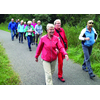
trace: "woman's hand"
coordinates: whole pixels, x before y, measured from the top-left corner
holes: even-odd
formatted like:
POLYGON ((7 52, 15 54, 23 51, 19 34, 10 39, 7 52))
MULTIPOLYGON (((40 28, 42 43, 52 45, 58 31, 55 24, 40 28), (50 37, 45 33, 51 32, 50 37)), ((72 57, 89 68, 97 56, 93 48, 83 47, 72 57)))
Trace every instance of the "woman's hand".
POLYGON ((35 58, 35 61, 38 62, 38 58, 35 58))
POLYGON ((56 51, 58 55, 59 51, 56 47, 56 51))
POLYGON ((84 39, 87 40, 89 41, 91 39, 88 37, 84 39))
POLYGON ((68 55, 65 55, 66 60, 68 61, 69 59, 68 55))

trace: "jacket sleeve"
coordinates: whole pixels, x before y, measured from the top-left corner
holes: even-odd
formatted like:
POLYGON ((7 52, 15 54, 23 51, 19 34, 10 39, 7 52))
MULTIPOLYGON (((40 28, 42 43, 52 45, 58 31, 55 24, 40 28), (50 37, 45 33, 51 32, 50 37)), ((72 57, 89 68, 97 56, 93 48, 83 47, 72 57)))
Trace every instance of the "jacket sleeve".
POLYGON ((37 24, 35 27, 35 34, 39 33, 37 31, 37 24))
POLYGON ((85 33, 85 30, 87 29, 83 29, 80 34, 79 36, 79 40, 85 41, 85 37, 83 37, 85 33))
POLYGON ((33 31, 35 31, 34 27, 31 25, 33 31))
POLYGON ((63 56, 68 55, 66 52, 59 39, 57 39, 57 46, 58 50, 62 53, 63 56))
POLYGON ((11 23, 9 23, 8 26, 8 30, 12 29, 11 28, 11 23))
POLYGON ((41 25, 41 33, 43 33, 43 29, 41 25))
POLYGON ((68 48, 68 43, 66 35, 64 30, 63 29, 64 33, 63 31, 64 35, 64 42, 65 42, 67 46, 66 51, 68 48))
POLYGON ((97 41, 98 35, 95 29, 93 27, 93 30, 95 34, 95 38, 97 41))
POLYGON ((15 22, 15 27, 17 30, 17 24, 15 22))
POLYGON ((25 33, 27 30, 27 25, 24 30, 25 33))
POLYGON ((18 33, 19 31, 20 23, 17 28, 18 33))
POLYGON ((36 51, 35 58, 38 58, 41 53, 41 52, 43 48, 44 43, 43 42, 42 38, 41 38, 36 51))

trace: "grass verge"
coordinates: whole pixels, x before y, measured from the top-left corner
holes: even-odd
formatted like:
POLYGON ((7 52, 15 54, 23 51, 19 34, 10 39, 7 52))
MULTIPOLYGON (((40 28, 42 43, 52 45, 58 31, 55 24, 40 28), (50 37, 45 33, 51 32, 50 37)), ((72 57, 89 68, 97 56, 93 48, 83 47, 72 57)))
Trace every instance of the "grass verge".
POLYGON ((1 44, 0 42, 0 85, 19 85, 20 81, 18 74, 14 72, 14 71, 11 66, 9 59, 6 53, 5 54, 5 50, 1 44))
MULTIPOLYGON (((68 54, 70 59, 72 59, 75 63, 79 63, 81 66, 83 64, 84 56, 84 54, 82 48, 81 49, 79 45, 78 47, 70 47, 72 48, 69 47, 67 52, 68 54)), ((100 50, 94 47, 93 48, 92 53, 90 57, 91 66, 92 68, 94 73, 100 78, 100 50)))

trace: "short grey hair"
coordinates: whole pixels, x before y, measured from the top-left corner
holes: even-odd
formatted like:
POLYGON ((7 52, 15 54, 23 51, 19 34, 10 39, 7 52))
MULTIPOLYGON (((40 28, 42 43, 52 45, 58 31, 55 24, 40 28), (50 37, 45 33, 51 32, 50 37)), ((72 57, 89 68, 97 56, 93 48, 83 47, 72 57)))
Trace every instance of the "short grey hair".
POLYGON ((34 21, 35 21, 35 19, 31 20, 34 21))
POLYGON ((56 19, 54 22, 54 26, 58 20, 61 24, 61 20, 60 19, 56 19))
POLYGON ((54 29, 54 25, 50 23, 48 23, 46 27, 47 31, 50 27, 53 27, 54 29))
POLYGON ((33 21, 28 21, 27 24, 31 24, 32 22, 33 21))
POLYGON ((39 21, 38 19, 37 23, 40 22, 41 23, 40 19, 39 21))

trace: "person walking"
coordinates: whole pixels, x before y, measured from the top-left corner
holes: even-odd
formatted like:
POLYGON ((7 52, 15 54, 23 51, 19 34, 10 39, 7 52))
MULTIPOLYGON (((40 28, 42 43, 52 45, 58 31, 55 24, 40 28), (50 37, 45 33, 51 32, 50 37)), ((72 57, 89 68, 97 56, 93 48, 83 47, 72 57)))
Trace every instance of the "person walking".
POLYGON ((35 31, 32 25, 30 24, 33 22, 29 21, 27 22, 28 26, 26 26, 24 32, 26 32, 26 35, 28 42, 29 51, 33 51, 31 49, 32 37, 34 36, 33 32, 35 31))
POLYGON ((18 25, 21 23, 19 18, 18 21, 18 25))
POLYGON ((12 31, 11 32, 11 38, 13 42, 14 40, 15 35, 16 37, 16 30, 17 28, 16 23, 15 23, 13 18, 12 17, 11 22, 9 22, 8 26, 8 30, 12 31))
MULTIPOLYGON (((18 33, 17 28, 16 31, 16 40, 18 37, 18 33)), ((18 27, 18 20, 16 20, 16 28, 18 27)))
MULTIPOLYGON (((66 52, 68 48, 68 44, 67 40, 64 29, 62 28, 61 27, 61 20, 60 19, 56 19, 54 22, 55 27, 54 34, 54 35, 58 37, 65 50, 66 52)), ((63 57, 61 52, 58 51, 58 79, 63 82, 65 82, 65 79, 63 77, 63 61, 64 57, 63 57)))
POLYGON ((36 52, 35 57, 35 61, 38 62, 38 58, 42 51, 41 59, 42 57, 43 66, 45 74, 45 77, 46 85, 53 85, 52 76, 55 70, 56 61, 57 57, 57 48, 62 54, 62 56, 66 57, 66 58, 68 62, 69 57, 68 59, 68 55, 62 45, 57 37, 53 35, 54 33, 54 25, 52 24, 47 24, 47 35, 45 35, 42 37, 41 38, 38 46, 36 52))
MULTIPOLYGON (((31 24, 34 28, 35 30, 35 27, 37 24, 36 22, 35 24, 35 19, 33 19, 32 22, 32 24, 31 24)), ((35 31, 33 33, 34 35, 32 40, 32 44, 36 45, 35 44, 35 31)))
POLYGON ((41 23, 40 19, 39 21, 38 19, 37 24, 35 27, 36 40, 36 46, 38 46, 38 37, 40 39, 42 36, 43 31, 41 23))
POLYGON ((84 54, 84 61, 82 67, 82 68, 84 71, 89 73, 90 80, 91 79, 96 76, 93 74, 93 72, 90 62, 90 56, 92 52, 93 45, 96 41, 97 40, 97 36, 98 36, 95 29, 93 27, 93 23, 94 25, 93 20, 89 20, 87 23, 87 26, 83 29, 82 30, 79 36, 79 40, 82 40, 82 46, 84 54))
POLYGON ((19 42, 20 44, 20 40, 22 44, 23 42, 23 38, 24 28, 23 21, 22 19, 20 24, 19 24, 17 29, 19 34, 19 42))
MULTIPOLYGON (((27 25, 26 22, 24 22, 24 30, 27 25)), ((25 37, 26 33, 25 31, 24 34, 24 38, 26 41, 26 35, 25 37)))

